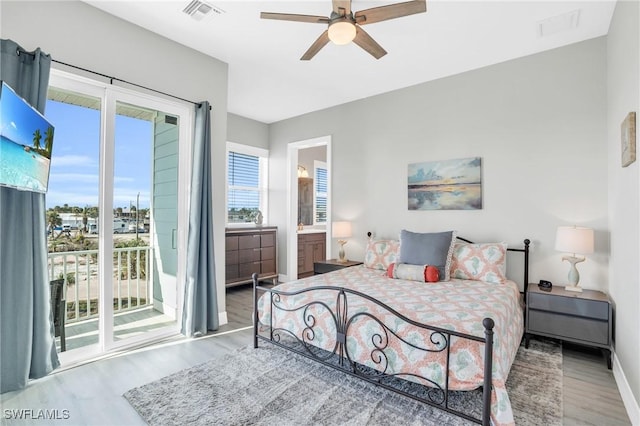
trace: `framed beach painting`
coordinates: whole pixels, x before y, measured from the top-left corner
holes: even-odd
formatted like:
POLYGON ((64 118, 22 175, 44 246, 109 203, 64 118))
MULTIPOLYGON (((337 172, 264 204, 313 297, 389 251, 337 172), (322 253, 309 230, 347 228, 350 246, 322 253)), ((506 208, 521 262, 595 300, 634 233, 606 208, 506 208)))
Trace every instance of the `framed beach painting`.
POLYGON ((477 157, 459 159, 408 164, 408 210, 473 210, 482 209, 481 158, 477 157))

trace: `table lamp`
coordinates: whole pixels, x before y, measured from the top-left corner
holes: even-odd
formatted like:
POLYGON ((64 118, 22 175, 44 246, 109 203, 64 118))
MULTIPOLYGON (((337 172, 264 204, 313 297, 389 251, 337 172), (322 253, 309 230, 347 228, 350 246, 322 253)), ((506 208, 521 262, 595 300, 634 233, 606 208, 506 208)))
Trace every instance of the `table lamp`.
POLYGON ((339 238, 338 243, 340 244, 339 257, 338 261, 342 263, 346 263, 348 261, 345 256, 344 245, 348 242, 344 239, 352 236, 351 222, 343 221, 338 222, 332 222, 332 238, 339 238))
POLYGON ((573 226, 560 226, 557 230, 555 248, 558 251, 573 254, 563 256, 562 259, 568 261, 571 265, 568 275, 568 284, 564 289, 568 291, 582 292, 582 288, 578 286, 580 277, 575 264, 585 261, 585 257, 578 257, 575 255, 584 255, 593 253, 594 249, 594 233, 593 229, 589 228, 573 226))

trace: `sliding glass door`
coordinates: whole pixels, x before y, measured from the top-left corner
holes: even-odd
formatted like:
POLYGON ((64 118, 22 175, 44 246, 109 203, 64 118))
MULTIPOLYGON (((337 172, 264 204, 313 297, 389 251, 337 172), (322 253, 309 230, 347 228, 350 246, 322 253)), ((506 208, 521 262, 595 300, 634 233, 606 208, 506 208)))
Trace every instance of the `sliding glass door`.
POLYGON ((64 279, 63 297, 66 302, 66 309, 62 316, 64 323, 63 332, 57 336, 58 350, 66 352, 81 349, 97 350, 99 339, 98 331, 99 323, 101 256, 98 249, 97 220, 100 211, 98 206, 99 190, 99 168, 101 157, 101 123, 103 112, 103 92, 95 87, 76 85, 72 87, 50 87, 45 114, 55 128, 49 186, 46 196, 46 213, 49 279, 54 280, 64 279))
POLYGON ((114 310, 113 340, 123 340, 168 327, 176 328, 178 316, 177 265, 178 195, 178 184, 180 116, 140 105, 139 100, 129 99, 137 103, 116 102, 114 161, 114 187, 113 200, 114 222, 114 252, 115 266, 113 288, 114 310))
MULTIPOLYGON (((187 196, 192 118, 191 106, 165 100, 54 71, 51 79, 50 102, 61 104, 67 113, 66 120, 58 120, 52 157, 51 192, 46 199, 56 199, 55 204, 68 206, 80 216, 78 226, 70 228, 68 238, 85 241, 86 261, 76 260, 74 265, 81 265, 81 272, 74 277, 74 284, 67 278, 67 308, 66 345, 68 350, 99 352, 138 343, 177 332, 182 304, 181 276, 184 272, 185 259, 180 257, 176 247, 186 240, 186 226, 178 226, 187 221, 187 196), (83 128, 87 124, 75 110, 84 111, 96 117, 91 127, 96 136, 90 140, 80 136, 63 138, 67 128, 83 128), (94 164, 89 177, 76 173, 75 184, 58 191, 53 191, 65 176, 73 178, 74 174, 57 167, 66 163, 80 171, 88 164, 94 164), (85 304, 89 313, 71 318, 71 311, 85 304), (86 195, 82 179, 93 182, 93 189, 86 195), (93 144, 95 153, 85 153, 83 144, 93 144), (88 291, 76 297, 75 290, 85 287, 88 291)), ((60 275, 59 269, 51 254, 52 280, 60 275)), ((73 259, 79 255, 75 249, 65 257, 73 259)), ((65 274, 69 267, 60 269, 65 274)))

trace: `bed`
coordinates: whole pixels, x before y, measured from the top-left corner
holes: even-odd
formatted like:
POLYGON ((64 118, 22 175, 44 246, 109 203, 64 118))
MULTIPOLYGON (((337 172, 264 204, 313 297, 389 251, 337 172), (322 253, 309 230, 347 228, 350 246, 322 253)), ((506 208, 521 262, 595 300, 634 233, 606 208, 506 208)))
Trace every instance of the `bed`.
MULTIPOLYGON (((444 281, 422 282, 411 276, 407 279, 394 277, 387 264, 399 265, 392 253, 380 266, 375 261, 325 274, 281 284, 272 288, 262 286, 254 276, 254 335, 254 348, 262 340, 293 351, 360 378, 480 424, 514 424, 513 415, 505 383, 524 331, 523 300, 517 284, 509 279, 497 279, 478 266, 477 259, 456 259, 456 254, 465 248, 480 249, 487 247, 457 237, 453 252, 452 277, 444 281), (451 391, 467 391, 482 388, 480 416, 451 405, 449 396, 451 391), (464 262, 472 264, 475 272, 481 271, 480 277, 487 280, 457 278, 453 271, 464 262)), ((524 295, 528 279, 529 240, 525 240, 523 248, 506 248, 506 244, 500 243, 505 250, 524 254, 524 295)), ((375 260, 381 260, 379 248, 375 260)))

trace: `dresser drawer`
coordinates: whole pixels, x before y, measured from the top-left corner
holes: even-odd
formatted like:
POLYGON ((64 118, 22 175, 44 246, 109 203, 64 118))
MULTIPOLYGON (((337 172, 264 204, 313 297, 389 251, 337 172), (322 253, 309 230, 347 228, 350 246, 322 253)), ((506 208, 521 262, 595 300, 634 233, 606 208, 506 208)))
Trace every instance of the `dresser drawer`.
POLYGON ((261 249, 259 248, 255 248, 251 249, 238 250, 239 255, 238 256, 238 263, 246 263, 250 262, 259 261, 260 257, 261 249))
POLYGON ((275 247, 276 243, 276 233, 274 232, 268 232, 270 233, 266 233, 262 234, 261 239, 261 246, 264 247, 275 247))
POLYGON ((226 281, 232 281, 238 279, 239 275, 239 268, 238 264, 234 264, 232 265, 227 265, 226 268, 226 281))
POLYGON ((592 344, 609 345, 609 331, 608 322, 599 320, 573 316, 561 315, 556 313, 539 311, 531 309, 528 312, 528 323, 527 330, 533 333, 540 333, 555 336, 553 337, 575 339, 592 344))
POLYGON ((260 234, 253 234, 249 235, 241 235, 238 237, 239 241, 238 244, 240 249, 259 248, 261 244, 261 238, 260 234))
POLYGON ((326 239, 326 233, 322 232, 320 233, 298 234, 298 243, 300 244, 309 243, 307 242, 325 241, 326 239))
POLYGON ((237 251, 228 251, 226 253, 225 260, 225 264, 228 268, 229 265, 237 265, 239 262, 239 252, 237 251))
POLYGON ((536 309, 597 319, 605 321, 609 320, 609 304, 601 301, 588 300, 576 297, 563 297, 534 293, 529 293, 528 298, 528 304, 530 309, 536 309))
POLYGON ((226 251, 237 250, 238 248, 238 243, 239 237, 237 236, 226 236, 226 251))
POLYGON ((261 261, 261 268, 260 277, 271 275, 275 274, 276 268, 275 259, 271 259, 269 260, 265 260, 261 261))
POLYGON ((261 270, 261 264, 260 260, 255 262, 247 263, 242 263, 238 265, 239 273, 239 279, 247 278, 251 278, 252 274, 256 273, 260 274, 261 270))
POLYGON ((261 260, 271 260, 275 259, 276 248, 274 247, 263 247, 261 250, 261 260))

